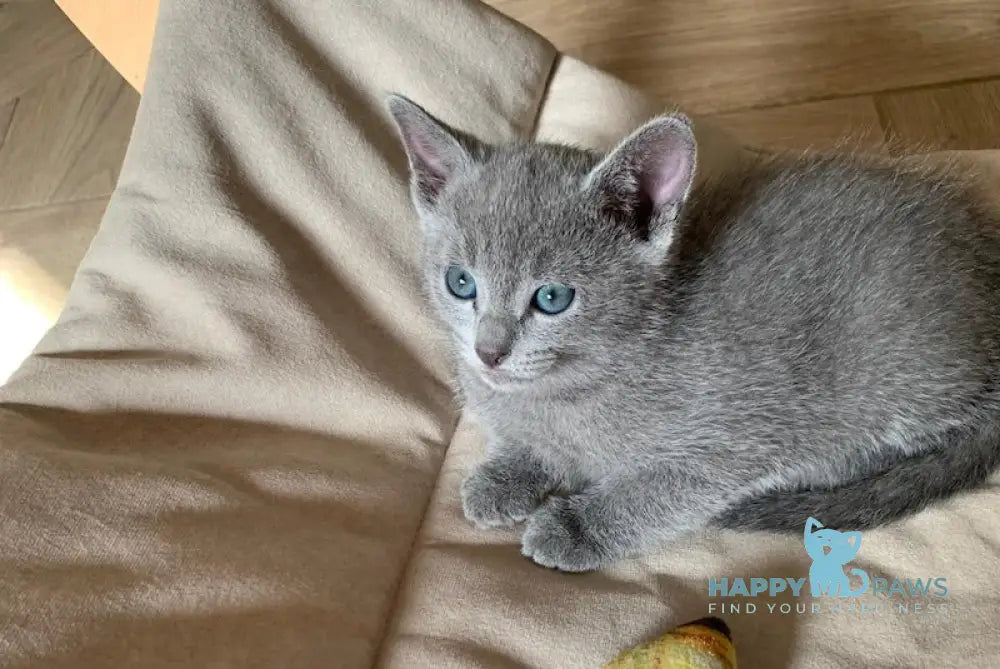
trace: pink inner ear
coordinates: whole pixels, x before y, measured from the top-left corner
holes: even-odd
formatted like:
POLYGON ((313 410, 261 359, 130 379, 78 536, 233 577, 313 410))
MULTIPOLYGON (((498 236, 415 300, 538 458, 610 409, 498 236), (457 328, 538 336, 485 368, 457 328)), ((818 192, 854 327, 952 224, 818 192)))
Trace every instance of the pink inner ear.
POLYGON ((443 180, 447 178, 449 171, 449 167, 443 158, 439 147, 435 145, 434 140, 417 130, 413 135, 411 139, 411 149, 420 165, 436 177, 443 180))
POLYGON ((658 208, 671 203, 676 203, 682 200, 689 185, 693 168, 691 151, 684 141, 674 136, 663 136, 657 141, 652 142, 643 158, 644 163, 641 168, 640 182, 642 189, 649 197, 654 207, 658 208))

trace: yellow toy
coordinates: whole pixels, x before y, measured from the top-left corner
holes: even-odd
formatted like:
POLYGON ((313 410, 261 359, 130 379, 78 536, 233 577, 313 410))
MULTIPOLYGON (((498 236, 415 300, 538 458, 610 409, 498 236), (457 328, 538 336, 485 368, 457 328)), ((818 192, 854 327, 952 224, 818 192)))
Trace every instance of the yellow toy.
POLYGON ((656 639, 628 650, 606 665, 603 669, 737 669, 736 655, 728 626, 719 618, 704 618, 672 629, 656 639))

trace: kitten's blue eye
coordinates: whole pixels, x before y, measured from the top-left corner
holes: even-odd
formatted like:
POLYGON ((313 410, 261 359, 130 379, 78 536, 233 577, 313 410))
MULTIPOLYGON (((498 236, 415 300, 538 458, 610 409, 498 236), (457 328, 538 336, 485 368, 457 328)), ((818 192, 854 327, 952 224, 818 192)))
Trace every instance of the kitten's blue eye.
POLYGON ((475 280, 471 273, 464 268, 457 266, 452 266, 447 269, 445 277, 448 290, 456 297, 460 299, 467 300, 475 298, 477 294, 475 280))
POLYGON ((553 315, 558 314, 566 310, 572 303, 575 296, 575 290, 567 285, 560 283, 550 283, 542 286, 537 290, 533 298, 533 305, 545 314, 553 315))

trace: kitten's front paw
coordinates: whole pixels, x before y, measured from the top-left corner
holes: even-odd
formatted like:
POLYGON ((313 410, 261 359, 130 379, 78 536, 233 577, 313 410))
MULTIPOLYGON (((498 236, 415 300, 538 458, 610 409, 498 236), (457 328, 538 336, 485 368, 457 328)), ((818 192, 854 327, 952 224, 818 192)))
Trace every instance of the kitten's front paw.
POLYGON ((507 527, 524 520, 540 505, 546 491, 544 486, 527 472, 523 472, 500 463, 487 462, 478 466, 463 482, 461 493, 462 504, 465 517, 479 527, 507 527))
POLYGON ((552 497, 529 517, 522 539, 522 554, 543 566, 569 572, 589 571, 601 568, 609 561, 608 555, 587 531, 587 523, 574 502, 574 498, 552 497))

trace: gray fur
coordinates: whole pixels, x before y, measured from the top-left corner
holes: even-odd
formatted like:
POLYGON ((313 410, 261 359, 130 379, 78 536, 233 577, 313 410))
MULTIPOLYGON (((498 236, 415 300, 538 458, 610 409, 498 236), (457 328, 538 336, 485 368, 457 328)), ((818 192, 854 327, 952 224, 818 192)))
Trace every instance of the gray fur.
POLYGON ((681 117, 655 118, 605 157, 568 147, 539 144, 489 146, 453 131, 411 102, 394 96, 389 104, 410 156, 414 201, 424 230, 426 283, 430 299, 452 337, 461 400, 484 427, 488 455, 462 485, 464 514, 482 527, 525 522, 522 551, 540 564, 569 571, 591 570, 715 523, 735 528, 800 530, 811 515, 829 526, 859 529, 887 521, 984 480, 997 464, 1000 426, 996 389, 1000 335, 1000 242, 997 224, 951 179, 845 156, 763 158, 724 181, 690 187, 696 148, 688 123, 681 117), (572 285, 578 296, 566 313, 547 317, 529 306, 533 289, 550 280, 572 285), (477 279, 477 300, 459 301, 446 290, 443 276, 450 265, 467 267, 477 279), (497 377, 476 357, 473 347, 482 337, 513 342, 497 377))

